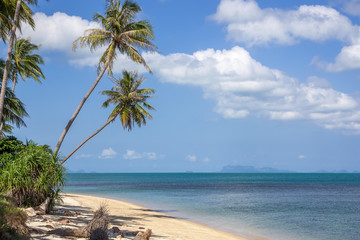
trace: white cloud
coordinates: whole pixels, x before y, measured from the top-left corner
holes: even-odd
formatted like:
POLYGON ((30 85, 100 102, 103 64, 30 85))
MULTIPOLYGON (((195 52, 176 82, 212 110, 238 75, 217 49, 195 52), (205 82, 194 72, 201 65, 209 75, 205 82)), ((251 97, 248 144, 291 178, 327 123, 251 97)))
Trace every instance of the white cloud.
POLYGON ((284 44, 293 44, 300 39, 306 39, 314 41, 322 41, 330 39, 334 39, 342 41, 349 41, 356 32, 358 28, 353 26, 348 18, 342 15, 333 8, 317 5, 303 5, 295 10, 284 10, 272 8, 261 9, 255 0, 222 0, 218 6, 216 13, 211 17, 219 23, 225 23, 227 26, 228 37, 239 42, 244 42, 250 45, 261 45, 269 43, 284 44))
POLYGON ((215 110, 225 118, 242 118, 252 115, 280 120, 294 120, 298 119, 309 120, 329 129, 339 129, 360 132, 360 111, 358 102, 351 96, 333 89, 326 80, 311 76, 306 83, 302 83, 278 70, 269 68, 254 60, 246 50, 240 47, 235 47, 229 50, 219 50, 209 49, 196 52, 191 55, 187 54, 172 54, 165 56, 158 54, 144 56, 152 67, 155 74, 164 82, 197 86, 203 89, 204 97, 214 99, 216 103, 215 110))
MULTIPOLYGON (((78 45, 76 52, 72 51, 73 43, 76 39, 82 36, 87 29, 100 28, 99 23, 83 19, 77 16, 70 16, 65 13, 57 12, 50 16, 45 15, 44 13, 39 12, 34 15, 36 26, 36 28, 34 32, 31 27, 27 26, 23 27, 22 36, 25 37, 30 37, 33 43, 41 45, 40 50, 51 51, 57 51, 65 53, 69 59, 69 63, 80 67, 89 66, 96 66, 102 53, 105 51, 105 46, 91 53, 88 47, 80 48, 78 45)), ((124 69, 132 70, 139 69, 139 73, 148 71, 141 65, 134 63, 125 56, 121 54, 119 54, 113 69, 115 73, 120 73, 124 69)))
POLYGON ((305 157, 305 155, 300 155, 299 154, 298 159, 304 159, 305 157))
POLYGON ((93 155, 89 154, 82 154, 78 155, 74 158, 77 159, 85 159, 93 157, 93 155))
POLYGON ((197 157, 194 155, 187 155, 186 158, 186 160, 193 162, 196 162, 197 161, 197 157))
POLYGON ((109 159, 116 158, 114 157, 118 154, 110 147, 106 149, 103 149, 101 155, 100 154, 99 158, 104 159, 109 159))
POLYGON ((72 52, 72 47, 73 41, 82 35, 86 29, 93 28, 98 28, 99 24, 95 22, 90 22, 77 16, 70 16, 64 13, 58 12, 54 13, 52 16, 48 16, 43 13, 39 12, 34 15, 36 26, 35 32, 29 27, 23 28, 22 36, 26 37, 30 37, 33 42, 41 45, 42 49, 49 50, 56 50, 68 52, 72 52))
POLYGON ((210 162, 210 158, 206 157, 203 159, 204 164, 205 163, 206 163, 210 162))
POLYGON ((313 64, 320 68, 329 72, 338 72, 346 70, 350 70, 359 69, 360 67, 360 44, 356 44, 352 45, 343 47, 341 51, 336 57, 334 63, 330 63, 322 61, 321 61, 317 58, 313 58, 312 64, 313 64))
MULTIPOLYGON (((333 63, 322 61, 317 58, 313 59, 312 63, 321 69, 331 72, 337 72, 347 70, 360 69, 360 26, 352 24, 350 20, 333 8, 319 5, 303 5, 294 10, 284 10, 273 8, 261 9, 255 0, 222 0, 218 6, 216 13, 211 18, 218 22, 226 24, 228 37, 238 42, 242 42, 250 45, 265 45, 271 43, 287 45, 291 45, 296 43, 303 39, 320 42, 328 40, 338 40, 348 45, 343 47, 333 63)), ((342 1, 344 11, 354 15, 360 15, 360 0, 352 0, 348 1, 342 1)))
POLYGON ((148 160, 158 159, 163 157, 154 152, 145 152, 139 153, 133 150, 126 150, 126 152, 123 156, 123 159, 131 159, 129 160, 136 159, 150 159, 148 160))

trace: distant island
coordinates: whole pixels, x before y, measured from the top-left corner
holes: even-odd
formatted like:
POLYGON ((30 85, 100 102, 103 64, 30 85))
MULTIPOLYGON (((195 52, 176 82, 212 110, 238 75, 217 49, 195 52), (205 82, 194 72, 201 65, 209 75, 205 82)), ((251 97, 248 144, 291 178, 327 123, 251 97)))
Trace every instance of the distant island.
POLYGON ((220 172, 227 173, 286 173, 291 172, 286 170, 281 170, 273 168, 267 167, 261 168, 257 168, 253 166, 232 165, 226 165, 228 166, 224 166, 220 172))

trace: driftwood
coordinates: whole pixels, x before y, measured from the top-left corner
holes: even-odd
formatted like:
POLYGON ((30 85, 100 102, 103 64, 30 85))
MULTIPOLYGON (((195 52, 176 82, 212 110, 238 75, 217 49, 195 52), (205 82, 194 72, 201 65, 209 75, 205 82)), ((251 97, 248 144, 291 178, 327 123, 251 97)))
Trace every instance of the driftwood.
POLYGON ((150 237, 152 233, 152 230, 151 229, 147 229, 144 233, 140 232, 138 233, 134 239, 135 240, 150 240, 150 237))
POLYGON ((91 232, 95 230, 100 228, 106 230, 109 223, 109 216, 108 209, 103 204, 94 214, 93 218, 85 227, 77 229, 65 228, 63 228, 55 229, 47 232, 50 234, 55 234, 61 236, 72 236, 80 238, 87 238, 89 237, 91 232))
POLYGON ((51 198, 49 197, 47 197, 43 203, 39 206, 36 209, 36 214, 40 215, 44 215, 50 212, 50 208, 51 198))

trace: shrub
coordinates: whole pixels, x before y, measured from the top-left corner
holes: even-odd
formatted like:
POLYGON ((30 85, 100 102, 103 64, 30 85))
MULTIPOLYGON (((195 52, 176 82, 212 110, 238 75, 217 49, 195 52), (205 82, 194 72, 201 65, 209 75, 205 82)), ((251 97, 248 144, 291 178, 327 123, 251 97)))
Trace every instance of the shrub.
POLYGON ((107 233, 107 229, 105 228, 98 228, 94 230, 90 233, 90 235, 89 240, 109 240, 108 234, 107 233))
POLYGON ((29 239, 29 233, 25 223, 27 218, 25 212, 19 209, 11 202, 6 198, 4 196, 0 196, 0 239, 5 240, 16 240, 29 239))
POLYGON ((8 137, 4 139, 0 139, 0 155, 1 155, 6 153, 15 154, 20 151, 21 151, 24 146, 24 145, 21 141, 17 140, 17 138, 12 136, 8 136, 8 137))
MULTIPOLYGON (((58 198, 60 190, 64 184, 64 179, 65 169, 59 163, 59 159, 50 152, 47 146, 38 145, 33 142, 28 142, 27 144, 13 151, 8 151, 0 155, 0 168, 1 172, 0 177, 0 192, 4 193, 8 196, 13 197, 18 206, 27 207, 34 207, 40 205, 48 196, 52 200, 52 204, 54 204, 54 200, 58 198)), ((17 146, 15 143, 15 149, 17 146)))

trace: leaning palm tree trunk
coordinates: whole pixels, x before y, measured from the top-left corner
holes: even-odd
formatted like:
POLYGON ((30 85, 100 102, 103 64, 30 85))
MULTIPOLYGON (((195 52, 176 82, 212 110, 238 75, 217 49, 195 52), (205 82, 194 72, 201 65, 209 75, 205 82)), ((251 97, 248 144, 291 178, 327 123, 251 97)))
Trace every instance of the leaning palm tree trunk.
POLYGON ((90 95, 93 91, 102 77, 109 66, 110 62, 109 59, 105 64, 103 68, 99 74, 95 81, 82 100, 72 116, 69 121, 62 133, 57 144, 55 149, 54 152, 55 155, 58 154, 58 153, 63 141, 71 126, 74 121, 79 113, 81 109, 90 95))
MULTIPOLYGON (((6 89, 9 72, 11 57, 11 55, 15 39, 16 31, 19 19, 20 9, 22 2, 22 0, 17 0, 17 3, 15 13, 14 20, 11 32, 10 33, 10 37, 7 55, 4 72, 3 74, 1 91, 0 96, 0 118, 1 120, 3 116, 4 102, 6 89)), ((0 125, 0 133, 2 130, 3 125, 0 125)))
POLYGON ((77 147, 65 158, 60 162, 60 166, 61 165, 69 158, 80 148, 88 141, 95 136, 107 126, 116 118, 114 117, 113 117, 109 119, 106 124, 105 124, 94 133, 86 139, 77 147))
POLYGON ((13 80, 12 93, 16 92, 15 91, 15 89, 17 82, 17 68, 18 67, 14 66, 13 78, 11 79, 13 80))

